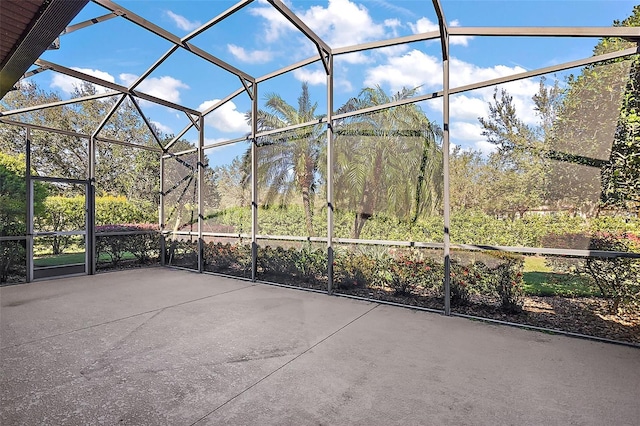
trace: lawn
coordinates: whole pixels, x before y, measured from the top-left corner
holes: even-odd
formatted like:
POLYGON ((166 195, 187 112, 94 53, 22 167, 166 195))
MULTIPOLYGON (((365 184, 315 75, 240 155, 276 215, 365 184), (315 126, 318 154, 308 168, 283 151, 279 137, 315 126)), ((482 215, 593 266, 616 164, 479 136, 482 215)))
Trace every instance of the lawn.
POLYGON ((552 268, 547 265, 544 257, 534 256, 536 257, 525 256, 524 275, 524 288, 527 295, 536 296, 552 296, 575 297, 591 297, 600 295, 598 288, 592 284, 588 278, 583 276, 553 272, 552 268))
MULTIPOLYGON (((83 264, 85 261, 85 252, 78 252, 74 253, 67 253, 56 255, 47 255, 34 258, 34 267, 46 267, 77 264, 83 264)), ((101 253, 98 260, 98 263, 108 263, 112 261, 111 257, 105 253, 101 253)), ((124 252, 121 260, 128 260, 136 258, 132 253, 124 252)))

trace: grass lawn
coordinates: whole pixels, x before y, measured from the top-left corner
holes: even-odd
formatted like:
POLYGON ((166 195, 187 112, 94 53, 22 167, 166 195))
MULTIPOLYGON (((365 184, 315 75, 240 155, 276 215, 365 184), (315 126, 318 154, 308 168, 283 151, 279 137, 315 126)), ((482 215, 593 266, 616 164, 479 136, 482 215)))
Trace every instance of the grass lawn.
POLYGON ((587 278, 570 274, 556 273, 550 267, 546 265, 544 257, 532 256, 526 256, 524 267, 524 287, 526 295, 539 296, 590 297, 599 295, 599 291, 597 287, 593 286, 587 278))
MULTIPOLYGON (((85 262, 85 252, 77 252, 75 253, 66 253, 58 255, 50 255, 34 258, 34 267, 45 267, 66 265, 77 264, 81 264, 85 262)), ((103 252, 99 257, 98 262, 100 263, 104 262, 106 263, 111 262, 111 257, 103 252)), ((131 253, 127 252, 122 255, 122 260, 128 260, 133 259, 136 257, 131 253)))

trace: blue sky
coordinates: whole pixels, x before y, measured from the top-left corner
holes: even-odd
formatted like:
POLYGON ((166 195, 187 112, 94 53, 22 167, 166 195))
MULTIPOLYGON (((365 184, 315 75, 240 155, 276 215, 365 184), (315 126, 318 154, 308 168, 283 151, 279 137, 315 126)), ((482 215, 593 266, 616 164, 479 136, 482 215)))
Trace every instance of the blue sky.
MULTIPOLYGON (((315 54, 314 46, 265 1, 258 0, 192 40, 193 44, 257 78, 315 54)), ((286 4, 333 48, 434 30, 437 20, 430 1, 344 0, 287 0, 286 4)), ((130 84, 170 47, 170 43, 121 18, 115 18, 61 37, 61 50, 46 52, 42 58, 122 84, 130 84)), ((451 39, 451 79, 453 87, 590 56, 597 39, 493 38, 458 38, 451 39)), ((442 0, 446 19, 453 26, 610 26, 615 19, 622 20, 630 14, 635 2, 623 0, 589 1, 517 1, 442 0)), ((437 41, 416 43, 337 57, 335 76, 335 108, 366 87, 378 84, 389 92, 420 85, 422 94, 442 89, 440 45, 437 41)), ((184 50, 177 50, 138 90, 193 108, 204 109, 242 86, 238 78, 184 50)), ((138 0, 118 2, 124 7, 180 37, 185 35, 237 2, 224 0, 160 1, 138 0)), ((488 150, 479 132, 477 117, 486 115, 492 88, 455 96, 452 100, 451 141, 467 148, 488 150)), ((317 63, 260 84, 258 93, 261 105, 268 93, 277 93, 294 106, 303 80, 308 82, 319 113, 326 112, 326 86, 321 64, 317 63)), ((243 115, 250 107, 248 95, 242 94, 209 116, 206 128, 207 143, 235 138, 248 131, 243 115)), ((144 112, 166 133, 177 133, 189 122, 183 114, 161 106, 143 103, 144 112)), ((526 122, 534 123, 536 119, 530 99, 537 89, 538 79, 506 84, 526 122)), ((32 77, 44 88, 68 97, 77 81, 52 72, 45 72, 32 77)), ((90 2, 74 21, 79 22, 106 14, 108 10, 90 2)), ((441 123, 442 100, 420 104, 430 118, 441 123)), ((215 163, 228 161, 239 152, 239 148, 216 149, 215 163)), ((196 132, 189 132, 186 139, 196 140, 196 132)), ((549 76, 562 79, 564 75, 549 76)))

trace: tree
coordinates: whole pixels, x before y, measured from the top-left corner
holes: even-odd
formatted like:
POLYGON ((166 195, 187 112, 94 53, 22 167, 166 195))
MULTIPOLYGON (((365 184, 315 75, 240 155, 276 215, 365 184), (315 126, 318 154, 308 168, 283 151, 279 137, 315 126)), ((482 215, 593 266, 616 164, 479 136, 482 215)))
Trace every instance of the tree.
MULTIPOLYGON (((0 236, 17 236, 26 234, 26 223, 27 203, 25 174, 26 167, 24 154, 13 157, 0 152, 0 236)), ((5 282, 12 267, 24 254, 24 248, 20 241, 0 241, 0 282, 5 282)), ((34 214, 40 214, 44 209, 43 202, 47 194, 47 188, 41 182, 34 182, 33 192, 34 214)))
POLYGON ((493 102, 489 103, 489 118, 480 117, 479 120, 484 129, 482 134, 486 137, 487 141, 495 145, 497 150, 489 155, 487 164, 492 176, 487 182, 487 199, 492 201, 487 211, 496 214, 507 214, 513 218, 517 212, 521 218, 531 208, 542 205, 544 201, 545 181, 544 142, 538 139, 535 129, 525 124, 518 116, 512 97, 504 89, 499 92, 496 87, 493 96, 493 102))
MULTIPOLYGON (((352 238, 359 238, 366 221, 375 214, 384 213, 402 220, 415 222, 419 216, 432 214, 438 210, 442 196, 442 154, 438 143, 441 137, 441 130, 426 117, 421 109, 415 104, 408 104, 369 114, 356 115, 341 121, 336 127, 335 196, 338 204, 355 213, 352 234, 352 238)), ((348 101, 337 113, 358 110, 409 98, 415 95, 418 89, 404 89, 391 96, 378 86, 363 89, 359 96, 348 101)))
MULTIPOLYGON (((155 212, 159 201, 158 186, 159 155, 152 152, 99 141, 96 146, 96 181, 97 195, 126 195, 131 201, 148 210, 155 212)), ((86 179, 89 157, 87 138, 75 137, 52 132, 33 130, 31 134, 32 165, 38 175, 86 179)), ((112 97, 34 111, 12 117, 18 121, 89 135, 93 133, 117 100, 112 97)), ((132 103, 127 99, 116 111, 98 135, 143 146, 157 146, 156 141, 132 103)), ((1 109, 8 110, 54 102, 61 99, 57 93, 43 91, 34 83, 22 83, 19 89, 6 95, 0 103, 1 109)), ((24 131, 18 126, 2 125, 0 129, 0 152, 17 155, 25 152, 24 131)), ((92 84, 84 83, 75 89, 74 97, 96 94, 96 88, 92 84)))
MULTIPOLYGON (((565 199, 569 188, 574 195, 572 202, 588 203, 594 215, 601 207, 640 212, 640 185, 637 178, 640 173, 640 121, 638 117, 640 102, 638 90, 640 82, 640 63, 637 55, 585 66, 577 77, 572 76, 567 80, 568 88, 557 115, 550 141, 552 156, 559 161, 551 174, 552 180, 560 182, 554 195, 558 199, 565 199)), ((594 56, 633 47, 636 43, 617 38, 602 38, 594 49, 594 56)), ((640 6, 635 6, 632 15, 623 21, 615 21, 613 26, 640 26, 640 6)))
MULTIPOLYGON (((324 126, 318 124, 288 131, 283 134, 277 134, 260 138, 258 142, 258 184, 266 189, 262 203, 268 205, 278 199, 284 205, 295 190, 300 192, 304 209, 306 230, 309 236, 315 236, 312 223, 313 213, 313 199, 317 188, 316 179, 318 172, 318 163, 324 140, 324 126)), ((308 122, 317 121, 323 117, 316 114, 317 103, 311 103, 307 83, 303 83, 297 109, 287 103, 277 94, 268 94, 266 100, 266 110, 259 110, 257 119, 258 131, 268 131, 308 122)))
POLYGON ((473 151, 463 150, 457 145, 450 154, 449 161, 450 189, 450 206, 453 211, 468 210, 480 210, 484 202, 487 198, 485 194, 487 188, 485 185, 486 167, 486 163, 480 151, 473 151))

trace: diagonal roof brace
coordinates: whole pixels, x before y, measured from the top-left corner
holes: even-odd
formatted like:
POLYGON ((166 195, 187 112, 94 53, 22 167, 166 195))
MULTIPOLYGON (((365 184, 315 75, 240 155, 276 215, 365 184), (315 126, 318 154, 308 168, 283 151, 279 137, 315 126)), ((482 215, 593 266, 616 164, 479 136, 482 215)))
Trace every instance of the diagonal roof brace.
POLYGON ((157 25, 152 23, 133 12, 126 9, 110 0, 92 0, 106 9, 115 13, 133 23, 174 44, 187 50, 207 61, 214 64, 235 75, 246 79, 249 81, 255 81, 252 76, 237 68, 221 60, 202 49, 182 39, 170 32, 157 25))
MULTIPOLYGON (((291 23, 308 38, 317 46, 321 57, 332 53, 332 48, 312 30, 296 15, 280 0, 267 0, 271 5, 283 15, 291 23)), ((328 66, 325 63, 326 70, 328 66)))
POLYGON ((125 86, 105 80, 99 78, 70 68, 41 59, 38 59, 35 63, 36 65, 47 68, 66 75, 111 89, 124 94, 130 94, 142 99, 177 110, 191 113, 198 116, 201 114, 199 111, 168 101, 145 93, 132 90, 125 86))

